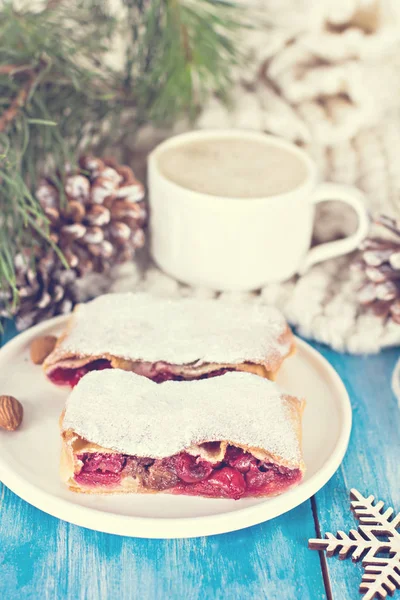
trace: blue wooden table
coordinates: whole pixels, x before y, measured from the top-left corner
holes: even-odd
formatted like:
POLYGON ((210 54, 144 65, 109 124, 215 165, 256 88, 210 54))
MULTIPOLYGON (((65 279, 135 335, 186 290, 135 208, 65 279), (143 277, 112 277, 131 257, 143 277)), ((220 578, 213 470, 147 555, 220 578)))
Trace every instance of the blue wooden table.
MULTIPOLYGON (((360 357, 341 355, 317 344, 312 344, 330 361, 344 381, 349 393, 353 408, 353 429, 349 449, 341 467, 330 481, 315 497, 288 513, 272 521, 242 531, 205 538, 181 540, 153 540, 131 539, 90 531, 55 519, 25 503, 0 483, 0 600, 181 600, 301 600, 325 598, 337 600, 359 599, 358 588, 363 573, 360 565, 334 558, 328 559, 307 548, 308 537, 317 537, 327 531, 348 530, 356 525, 349 509, 349 489, 354 486, 365 495, 372 493, 400 511, 400 412, 390 387, 390 377, 400 350, 388 350, 376 356, 360 357)), ((3 342, 15 333, 10 329, 5 334, 3 342)))

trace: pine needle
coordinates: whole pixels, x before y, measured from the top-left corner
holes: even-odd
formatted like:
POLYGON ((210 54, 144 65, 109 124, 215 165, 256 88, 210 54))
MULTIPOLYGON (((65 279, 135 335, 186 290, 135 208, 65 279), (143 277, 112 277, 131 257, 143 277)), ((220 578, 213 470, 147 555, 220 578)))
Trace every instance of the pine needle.
POLYGON ((231 82, 231 70, 239 60, 236 37, 239 31, 238 10, 232 3, 219 0, 124 0, 125 13, 117 16, 108 13, 102 0, 49 1, 43 12, 31 12, 29 1, 23 10, 15 11, 12 2, 3 3, 0 10, 0 295, 5 298, 7 290, 12 290, 14 305, 18 296, 13 259, 22 250, 51 244, 61 257, 61 252, 50 240, 47 220, 35 195, 38 178, 42 173, 49 173, 61 192, 65 164, 74 165, 82 148, 97 146, 96 151, 135 132, 141 124, 152 121, 158 124, 169 125, 182 116, 194 117, 209 93, 215 93, 226 99, 231 82), (123 67, 120 72, 105 65, 104 56, 114 42, 117 35, 125 36, 128 42, 123 67))

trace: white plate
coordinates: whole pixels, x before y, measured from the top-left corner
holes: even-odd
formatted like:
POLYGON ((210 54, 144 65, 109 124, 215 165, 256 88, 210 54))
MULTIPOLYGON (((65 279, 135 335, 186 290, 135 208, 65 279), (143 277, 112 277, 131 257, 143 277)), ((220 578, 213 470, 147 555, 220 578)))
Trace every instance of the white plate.
POLYGON ((298 353, 286 361, 279 374, 278 381, 288 391, 308 399, 304 415, 303 438, 304 455, 307 471, 304 481, 296 488, 283 495, 269 499, 244 499, 239 501, 164 495, 149 495, 93 496, 70 492, 60 483, 58 472, 60 447, 58 421, 68 390, 53 385, 46 380, 41 368, 32 364, 29 358, 29 344, 38 335, 57 333, 66 321, 66 317, 58 317, 37 326, 18 336, 0 350, 0 394, 15 395, 24 405, 24 422, 17 432, 0 431, 0 479, 16 494, 39 509, 66 521, 92 529, 115 534, 151 538, 178 538, 217 534, 236 530, 266 521, 288 511, 308 499, 328 481, 340 465, 347 447, 351 429, 351 408, 348 396, 342 381, 326 360, 306 343, 298 339, 298 353))

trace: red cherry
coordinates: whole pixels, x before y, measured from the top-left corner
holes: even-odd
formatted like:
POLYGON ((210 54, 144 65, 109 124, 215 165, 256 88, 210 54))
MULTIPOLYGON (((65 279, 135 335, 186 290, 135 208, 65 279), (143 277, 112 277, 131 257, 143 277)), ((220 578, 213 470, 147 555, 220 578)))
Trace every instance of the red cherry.
POLYGON ((236 469, 242 473, 249 471, 250 467, 257 464, 257 459, 249 453, 246 452, 239 448, 230 445, 227 449, 224 460, 228 465, 236 469))
POLYGON ((85 367, 81 367, 81 368, 74 370, 72 374, 68 377, 68 382, 71 387, 75 387, 80 380, 87 372, 86 368, 85 367))
POLYGON ((208 488, 217 492, 214 496, 221 496, 234 499, 236 500, 242 497, 246 489, 245 481, 243 475, 238 471, 230 467, 225 467, 221 469, 214 471, 207 481, 206 483, 208 488))
POLYGON ((70 385, 71 377, 72 379, 75 370, 70 369, 56 368, 49 376, 50 380, 57 385, 70 385))
POLYGON ((68 385, 74 388, 81 378, 87 373, 94 370, 102 370, 111 368, 111 362, 105 359, 99 359, 77 369, 59 368, 56 369, 49 375, 49 379, 54 383, 58 385, 68 385))
POLYGON ((99 472, 120 473, 125 465, 127 459, 121 454, 88 453, 77 457, 84 462, 81 473, 99 472))
POLYGON ((181 453, 176 455, 165 461, 165 466, 171 471, 177 475, 180 479, 186 483, 195 483, 203 480, 207 478, 213 470, 213 465, 212 465, 206 461, 199 460, 192 456, 186 453, 181 453))

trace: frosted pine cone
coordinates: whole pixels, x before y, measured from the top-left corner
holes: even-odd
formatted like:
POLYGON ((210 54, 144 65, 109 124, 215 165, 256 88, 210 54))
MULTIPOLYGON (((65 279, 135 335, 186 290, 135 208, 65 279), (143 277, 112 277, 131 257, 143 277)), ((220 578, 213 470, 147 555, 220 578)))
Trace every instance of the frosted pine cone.
POLYGON ((37 190, 36 194, 49 220, 52 237, 63 253, 71 269, 75 270, 78 276, 93 272, 101 273, 116 265, 132 258, 136 249, 142 247, 145 239, 143 229, 146 218, 146 211, 143 203, 144 189, 128 166, 119 166, 113 159, 101 159, 85 155, 79 161, 80 169, 76 172, 71 172, 66 175, 63 188, 59 188, 49 179, 42 180, 37 190))
POLYGON ((35 193, 49 221, 51 239, 60 249, 69 267, 64 264, 55 250, 51 247, 44 248, 39 239, 33 250, 17 254, 14 259, 16 277, 14 289, 0 291, 0 317, 14 317, 17 328, 21 330, 54 315, 68 313, 76 302, 78 290, 77 281, 82 282, 85 275, 92 273, 103 273, 116 264, 132 259, 136 249, 144 244, 143 226, 146 220, 146 211, 143 205, 144 191, 142 184, 137 181, 131 169, 125 166, 119 166, 115 161, 85 156, 79 160, 79 170, 67 172, 61 186, 50 179, 43 179, 35 193))
POLYGON ((366 282, 360 290, 358 298, 361 304, 372 309, 375 314, 390 318, 400 325, 400 223, 388 217, 383 216, 378 219, 377 224, 384 226, 391 237, 386 238, 369 238, 364 241, 361 247, 361 258, 355 265, 357 269, 362 269, 366 277, 366 282))
POLYGON ((58 314, 64 314, 70 312, 76 300, 74 285, 76 278, 76 271, 66 269, 58 256, 51 247, 40 257, 42 250, 38 248, 35 255, 31 252, 20 253, 15 256, 14 262, 16 277, 15 285, 19 296, 18 304, 11 310, 4 308, 12 305, 12 290, 3 291, 0 300, 0 317, 15 318, 15 323, 18 330, 26 329, 35 323, 58 314))

